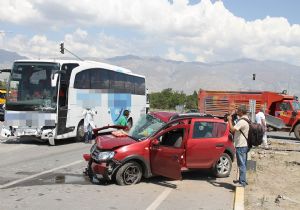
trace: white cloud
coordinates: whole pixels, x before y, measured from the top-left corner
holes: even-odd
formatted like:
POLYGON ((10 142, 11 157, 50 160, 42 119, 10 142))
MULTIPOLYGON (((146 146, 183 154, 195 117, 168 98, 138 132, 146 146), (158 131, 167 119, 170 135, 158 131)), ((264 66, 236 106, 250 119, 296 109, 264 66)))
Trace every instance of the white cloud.
POLYGON ((54 40, 44 31, 48 30, 57 31, 68 31, 64 39, 76 52, 90 56, 97 56, 106 57, 125 54, 151 55, 155 52, 160 56, 170 59, 194 60, 207 62, 231 60, 244 57, 263 60, 264 59, 280 60, 300 65, 299 59, 300 55, 300 25, 296 24, 292 25, 283 17, 269 17, 252 21, 246 21, 242 18, 235 16, 223 6, 222 0, 213 3, 209 0, 202 0, 199 4, 189 5, 187 0, 174 0, 172 5, 168 0, 88 0, 84 1, 76 0, 0 0, 0 22, 17 24, 42 29, 43 33, 31 38, 18 35, 7 40, 16 40, 19 44, 8 44, 11 49, 17 49, 28 54, 36 55, 38 48, 32 46, 43 44, 47 50, 42 47, 44 53, 49 52, 51 56, 56 55, 53 51, 57 51, 57 46, 60 40, 54 40), (131 30, 133 37, 123 37, 121 30, 131 30), (113 34, 114 29, 118 29, 118 34, 113 34), (109 27, 110 32, 104 31, 109 27), (31 42, 30 48, 26 43, 31 42), (140 35, 134 36, 135 33, 140 35))
POLYGON ((170 48, 169 47, 168 52, 165 57, 168 59, 178 61, 187 61, 186 56, 185 58, 184 54, 180 53, 178 53, 174 50, 176 49, 170 48))

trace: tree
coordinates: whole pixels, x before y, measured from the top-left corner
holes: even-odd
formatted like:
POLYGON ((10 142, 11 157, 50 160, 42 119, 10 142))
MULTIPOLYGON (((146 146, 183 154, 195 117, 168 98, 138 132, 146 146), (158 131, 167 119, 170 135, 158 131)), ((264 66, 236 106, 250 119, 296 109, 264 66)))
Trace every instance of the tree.
POLYGON ((180 92, 172 90, 172 88, 168 88, 158 92, 150 93, 150 107, 156 109, 174 109, 178 105, 184 105, 188 109, 197 109, 197 94, 196 90, 192 95, 188 95, 188 96, 182 91, 180 92))

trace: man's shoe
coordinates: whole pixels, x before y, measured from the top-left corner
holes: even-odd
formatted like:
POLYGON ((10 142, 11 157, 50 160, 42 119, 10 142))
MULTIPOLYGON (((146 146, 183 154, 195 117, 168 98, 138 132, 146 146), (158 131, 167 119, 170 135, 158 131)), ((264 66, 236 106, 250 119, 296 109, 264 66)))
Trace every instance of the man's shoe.
POLYGON ((234 185, 235 184, 239 183, 239 180, 233 180, 234 185))
POLYGON ((243 189, 246 185, 247 184, 236 183, 235 186, 238 187, 243 187, 243 189))

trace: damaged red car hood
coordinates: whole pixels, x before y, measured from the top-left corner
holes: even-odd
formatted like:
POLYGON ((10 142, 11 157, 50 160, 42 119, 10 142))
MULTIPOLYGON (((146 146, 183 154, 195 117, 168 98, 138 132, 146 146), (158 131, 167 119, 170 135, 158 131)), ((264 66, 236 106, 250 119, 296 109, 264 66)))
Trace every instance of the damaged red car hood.
POLYGON ((117 137, 113 135, 102 135, 104 136, 99 136, 96 138, 97 146, 100 149, 111 149, 122 146, 128 145, 134 143, 138 142, 128 136, 122 137, 117 137))

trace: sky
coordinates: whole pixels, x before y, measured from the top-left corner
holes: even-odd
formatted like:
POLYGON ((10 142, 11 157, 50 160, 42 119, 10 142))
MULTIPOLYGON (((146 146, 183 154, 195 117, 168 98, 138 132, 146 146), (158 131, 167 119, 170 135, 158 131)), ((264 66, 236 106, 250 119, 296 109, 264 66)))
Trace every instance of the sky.
POLYGON ((12 51, 31 58, 59 58, 69 56, 60 54, 59 43, 64 42, 66 48, 81 57, 109 58, 116 56, 130 55, 160 57, 180 61, 195 61, 209 63, 213 62, 228 61, 244 58, 260 60, 270 60, 281 61, 300 66, 300 13, 296 10, 300 8, 300 0, 162 0, 65 0, 0 0, 0 49, 12 51))

